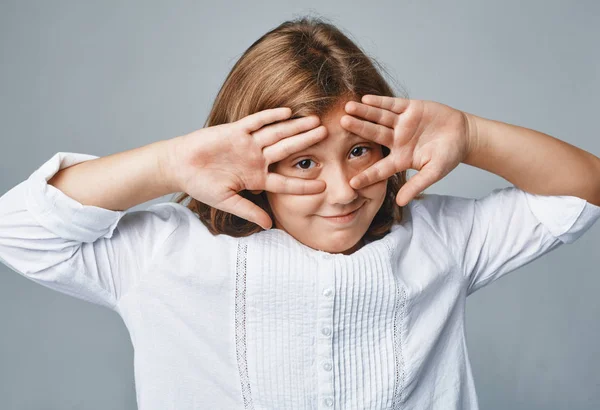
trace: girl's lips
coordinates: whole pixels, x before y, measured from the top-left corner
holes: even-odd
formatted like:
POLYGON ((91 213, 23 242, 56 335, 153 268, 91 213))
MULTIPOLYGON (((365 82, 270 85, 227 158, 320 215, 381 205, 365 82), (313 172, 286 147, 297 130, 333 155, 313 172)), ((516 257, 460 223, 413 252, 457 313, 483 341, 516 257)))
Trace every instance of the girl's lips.
POLYGON ((362 208, 362 204, 359 208, 352 212, 348 214, 343 216, 323 217, 325 219, 332 222, 337 223, 346 223, 350 222, 355 219, 355 218, 358 213, 362 208))

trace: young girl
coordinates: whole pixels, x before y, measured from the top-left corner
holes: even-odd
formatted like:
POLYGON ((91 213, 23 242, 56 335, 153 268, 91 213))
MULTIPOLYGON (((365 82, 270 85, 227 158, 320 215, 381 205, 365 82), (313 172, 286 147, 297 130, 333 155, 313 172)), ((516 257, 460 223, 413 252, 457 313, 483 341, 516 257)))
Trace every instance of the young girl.
POLYGON ((591 154, 536 131, 481 118, 435 102, 397 98, 367 56, 337 28, 319 19, 302 18, 282 24, 255 41, 233 68, 218 95, 204 129, 103 158, 60 151, 0 198, 0 259, 11 269, 44 286, 112 309, 124 319, 134 345, 137 404, 141 410, 160 409, 478 409, 465 338, 465 300, 469 294, 566 243, 574 243, 600 216, 600 160, 591 154), (515 186, 495 190, 481 199, 421 193, 450 172, 461 162, 476 166, 506 178, 515 186), (174 201, 126 212, 130 207, 178 191, 183 194, 174 201), (569 182, 552 172, 557 161, 572 170, 569 182), (420 172, 407 181, 406 172, 410 167, 420 172))

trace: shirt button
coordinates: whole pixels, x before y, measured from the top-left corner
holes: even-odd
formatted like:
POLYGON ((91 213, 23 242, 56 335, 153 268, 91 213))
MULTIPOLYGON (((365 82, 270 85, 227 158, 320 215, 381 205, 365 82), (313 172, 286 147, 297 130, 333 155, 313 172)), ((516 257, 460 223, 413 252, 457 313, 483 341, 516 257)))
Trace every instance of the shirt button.
POLYGON ((324 296, 329 297, 333 295, 333 290, 329 288, 328 288, 324 290, 323 293, 324 296))
POLYGON ((333 406, 333 399, 331 398, 325 398, 323 401, 324 404, 329 407, 333 406))
POLYGON ((329 336, 331 333, 331 329, 328 327, 323 327, 321 331, 323 335, 329 336))
POLYGON ((328 371, 329 371, 333 368, 332 367, 331 363, 327 362, 323 364, 323 368, 328 371))

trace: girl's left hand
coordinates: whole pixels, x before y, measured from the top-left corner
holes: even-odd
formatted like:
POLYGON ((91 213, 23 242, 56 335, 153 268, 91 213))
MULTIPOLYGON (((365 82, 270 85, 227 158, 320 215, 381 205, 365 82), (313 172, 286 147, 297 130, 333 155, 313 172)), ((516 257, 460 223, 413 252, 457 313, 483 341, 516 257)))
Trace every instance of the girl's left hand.
POLYGON ((471 148, 470 119, 468 114, 438 102, 422 100, 415 100, 384 96, 364 95, 360 103, 352 100, 346 103, 345 110, 349 115, 344 115, 340 120, 340 125, 347 130, 362 137, 388 147, 390 151, 389 155, 352 178, 350 183, 356 190, 386 179, 396 173, 409 169, 415 169, 420 171, 410 178, 397 194, 396 201, 399 206, 404 206, 414 197, 436 182, 442 179, 463 161, 471 148))

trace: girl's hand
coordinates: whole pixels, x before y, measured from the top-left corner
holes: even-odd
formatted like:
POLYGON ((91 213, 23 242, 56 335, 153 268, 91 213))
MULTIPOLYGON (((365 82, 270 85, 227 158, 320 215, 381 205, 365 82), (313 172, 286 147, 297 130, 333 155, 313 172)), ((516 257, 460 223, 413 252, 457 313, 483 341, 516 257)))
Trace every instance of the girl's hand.
POLYGON ((435 101, 415 100, 384 96, 366 95, 361 98, 362 103, 350 101, 344 106, 347 114, 340 119, 340 125, 351 132, 389 148, 391 153, 351 179, 349 184, 357 189, 385 180, 394 174, 409 169, 415 169, 420 171, 410 178, 397 194, 396 201, 399 206, 403 206, 428 187, 443 178, 462 162, 468 154, 470 146, 469 120, 466 113, 435 101), (352 116, 362 117, 366 120, 359 119, 352 116))
POLYGON ((320 120, 318 116, 311 116, 283 121, 291 115, 291 109, 284 107, 264 110, 245 117, 235 122, 199 129, 189 134, 174 138, 166 169, 172 174, 172 179, 179 190, 208 205, 236 215, 259 225, 265 229, 270 229, 272 222, 268 214, 256 204, 237 193, 242 190, 250 190, 254 193, 266 190, 276 193, 301 194, 315 194, 323 191, 325 187, 324 181, 290 177, 268 172, 268 166, 272 163, 277 162, 320 141, 328 134, 325 126, 319 126, 320 120))

